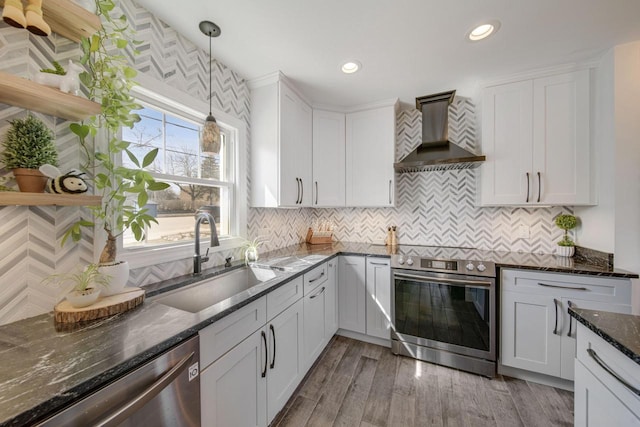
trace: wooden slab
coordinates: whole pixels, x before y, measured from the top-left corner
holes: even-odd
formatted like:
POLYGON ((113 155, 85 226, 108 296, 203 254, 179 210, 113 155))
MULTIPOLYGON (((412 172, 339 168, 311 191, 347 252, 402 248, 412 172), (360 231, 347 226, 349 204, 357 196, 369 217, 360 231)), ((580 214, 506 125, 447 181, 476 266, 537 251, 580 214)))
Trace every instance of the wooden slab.
POLYGON ((69 301, 65 300, 56 305, 54 309, 54 316, 55 322, 64 323, 72 323, 93 320, 118 314, 133 309, 144 302, 145 291, 140 288, 133 287, 131 288, 125 288, 125 291, 119 294, 99 298, 97 302, 87 307, 77 308, 72 307, 69 301))

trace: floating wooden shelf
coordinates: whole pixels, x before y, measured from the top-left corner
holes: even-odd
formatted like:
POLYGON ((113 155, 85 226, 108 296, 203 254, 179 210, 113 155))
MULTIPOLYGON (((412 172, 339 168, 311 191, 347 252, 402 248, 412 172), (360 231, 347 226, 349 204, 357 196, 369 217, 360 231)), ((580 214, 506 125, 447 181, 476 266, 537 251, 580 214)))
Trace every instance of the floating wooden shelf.
POLYGON ((63 206, 91 206, 100 205, 101 201, 101 196, 83 195, 57 194, 16 192, 6 191, 0 193, 0 206, 17 205, 40 206, 50 205, 63 206))
MULTIPOLYGON (((50 26, 53 32, 71 40, 79 43, 82 37, 89 37, 101 28, 101 21, 99 17, 74 3, 69 0, 45 0, 42 5, 44 19, 50 26)), ((0 6, 4 7, 4 0, 0 0, 0 6)))
POLYGON ((2 72, 0 72, 0 103, 12 105, 73 121, 79 121, 91 116, 99 114, 101 110, 100 104, 81 97, 62 92, 56 89, 45 86, 26 79, 2 72))

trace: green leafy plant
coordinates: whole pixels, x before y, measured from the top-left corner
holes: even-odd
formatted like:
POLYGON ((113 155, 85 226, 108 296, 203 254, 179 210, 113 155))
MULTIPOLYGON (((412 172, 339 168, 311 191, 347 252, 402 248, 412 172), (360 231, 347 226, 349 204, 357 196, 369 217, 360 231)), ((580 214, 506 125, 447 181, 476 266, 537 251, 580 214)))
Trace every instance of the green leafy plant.
POLYGON ((17 119, 10 121, 10 127, 3 142, 4 146, 4 150, 2 156, 4 164, 7 169, 25 168, 32 169, 37 169, 44 164, 51 164, 57 167, 58 161, 58 155, 54 141, 54 136, 52 131, 39 119, 30 115, 23 119, 17 119))
POLYGON ((52 64, 54 68, 46 68, 40 69, 40 72, 53 74, 60 75, 66 75, 67 73, 65 69, 56 61, 52 61, 52 64))
POLYGON ((245 264, 250 261, 254 261, 258 259, 258 248, 267 241, 261 241, 259 236, 252 240, 245 240, 245 241, 242 247, 244 251, 245 257, 245 264), (250 256, 254 256, 254 259, 250 260, 250 256))
POLYGON ((116 5, 114 0, 96 0, 96 14, 102 18, 102 28, 90 37, 81 40, 83 55, 81 62, 88 70, 80 74, 80 79, 86 88, 90 99, 98 100, 101 104, 101 113, 81 123, 72 123, 69 128, 78 138, 87 158, 87 163, 84 167, 92 177, 96 192, 102 196, 102 205, 90 207, 94 222, 82 219, 73 224, 63 237, 63 244, 70 237, 75 241, 80 241, 83 227, 101 226, 106 234, 106 243, 98 261, 102 264, 112 264, 116 262, 116 240, 127 228, 131 230, 136 240, 143 240, 145 227, 157 222, 144 207, 149 199, 149 192, 163 190, 169 187, 168 183, 158 182, 144 168, 152 164, 158 153, 158 149, 153 149, 140 160, 129 150, 129 143, 117 137, 122 126, 132 127, 141 118, 132 111, 142 108, 129 93, 135 85, 134 78, 137 73, 128 63, 127 58, 121 53, 129 48, 134 55, 138 53, 134 46, 139 42, 133 41, 134 31, 128 24, 125 15, 115 18, 111 14, 116 5), (124 153, 137 168, 120 167, 118 160, 124 153), (99 145, 92 147, 92 142, 99 145))
POLYGON ((577 219, 575 216, 568 214, 560 214, 555 219, 555 225, 564 231, 564 235, 562 239, 557 243, 560 246, 575 246, 575 244, 568 236, 568 231, 576 227, 578 223, 577 219))
POLYGON ((42 281, 45 283, 61 286, 68 285, 63 288, 65 293, 73 291, 81 292, 93 286, 102 287, 106 287, 110 284, 111 277, 100 272, 98 264, 89 264, 83 269, 76 269, 76 271, 69 273, 57 274, 49 276, 42 281))

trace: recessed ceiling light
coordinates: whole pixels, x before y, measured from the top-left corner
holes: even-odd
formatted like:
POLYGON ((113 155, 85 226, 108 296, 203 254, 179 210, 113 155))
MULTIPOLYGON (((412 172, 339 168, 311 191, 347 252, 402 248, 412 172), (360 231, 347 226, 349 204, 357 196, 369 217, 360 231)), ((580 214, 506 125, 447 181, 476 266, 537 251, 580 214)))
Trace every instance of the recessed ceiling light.
POLYGON ((359 71, 362 66, 361 65, 358 61, 348 61, 342 64, 341 68, 342 72, 348 74, 352 74, 358 71, 359 71))
POLYGON ((484 39, 493 34, 500 28, 500 21, 492 21, 487 23, 479 25, 472 30, 468 33, 468 39, 472 41, 478 41, 484 39))

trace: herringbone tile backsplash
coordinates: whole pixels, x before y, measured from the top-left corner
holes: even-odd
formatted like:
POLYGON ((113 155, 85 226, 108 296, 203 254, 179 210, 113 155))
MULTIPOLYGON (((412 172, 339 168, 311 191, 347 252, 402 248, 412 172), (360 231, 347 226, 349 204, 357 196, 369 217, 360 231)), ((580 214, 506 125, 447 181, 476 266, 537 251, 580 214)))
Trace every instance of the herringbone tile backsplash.
MULTIPOLYGON (((401 244, 462 246, 531 252, 552 252, 554 243, 561 235, 551 221, 563 208, 534 209, 478 208, 474 206, 475 188, 474 170, 398 174, 397 181, 397 207, 376 209, 248 209, 248 234, 250 238, 260 237, 267 241, 262 252, 303 241, 308 226, 319 221, 330 221, 334 226, 337 240, 370 242, 383 239, 387 225, 397 225, 401 244), (519 223, 531 226, 531 239, 519 240, 514 238, 519 223)), ((60 246, 61 237, 71 223, 83 215, 83 209, 71 207, 42 207, 8 206, 0 209, 0 324, 51 311, 55 301, 55 292, 41 281, 50 274, 70 271, 75 265, 93 262, 94 251, 93 236, 86 236, 80 244, 60 246)), ((135 66, 139 71, 202 100, 207 100, 208 55, 147 11, 130 0, 122 0, 118 6, 138 30, 137 38, 143 42, 139 49, 143 53, 135 58, 135 66)), ((28 78, 54 59, 62 63, 80 56, 78 45, 56 35, 46 38, 36 37, 0 22, 0 70, 28 78)), ((246 122, 249 130, 250 99, 246 82, 232 70, 214 60, 213 103, 220 109, 246 122)), ((478 146, 474 106, 468 99, 458 98, 451 108, 450 138, 464 147, 476 151, 478 146)), ((66 121, 34 113, 55 131, 62 170, 76 167, 80 164, 78 147, 66 121)), ((396 159, 400 159, 420 143, 421 117, 416 109, 398 114, 396 159)), ((131 270, 130 284, 142 285, 189 273, 192 267, 190 259, 131 270)), ((20 108, 0 104, 0 135, 5 133, 11 120, 28 114, 20 108)), ((222 264, 226 255, 240 256, 240 250, 216 253, 208 265, 222 264)), ((8 171, 0 169, 0 176, 11 175, 8 171)))

